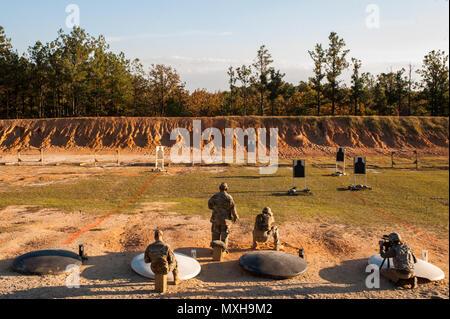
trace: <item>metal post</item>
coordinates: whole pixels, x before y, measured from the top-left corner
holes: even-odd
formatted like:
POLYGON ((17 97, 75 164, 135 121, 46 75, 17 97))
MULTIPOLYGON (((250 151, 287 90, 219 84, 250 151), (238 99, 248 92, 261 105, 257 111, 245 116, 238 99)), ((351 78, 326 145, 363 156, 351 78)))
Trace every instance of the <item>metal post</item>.
POLYGON ((418 170, 418 153, 416 149, 415 153, 416 157, 416 170, 418 170))
POLYGON ((117 165, 120 166, 120 150, 116 150, 117 154, 117 165))
POLYGON ((20 149, 18 152, 18 164, 20 167, 21 160, 20 153, 20 149))
POLYGON ((293 189, 295 186, 295 161, 293 161, 293 167, 292 165, 293 171, 293 189))

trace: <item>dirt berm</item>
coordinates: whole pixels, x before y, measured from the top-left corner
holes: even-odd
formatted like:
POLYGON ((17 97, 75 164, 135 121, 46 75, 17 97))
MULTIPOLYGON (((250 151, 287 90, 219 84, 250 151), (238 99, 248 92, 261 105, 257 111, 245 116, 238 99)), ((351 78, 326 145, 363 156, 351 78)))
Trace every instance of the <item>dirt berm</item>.
MULTIPOLYGON (((202 122, 202 130, 211 127, 219 128, 224 135, 224 128, 279 128, 279 154, 283 157, 289 157, 301 154, 328 154, 334 152, 337 146, 347 147, 350 152, 385 153, 399 149, 419 149, 423 154, 436 155, 447 155, 449 147, 449 119, 441 117, 357 117, 344 116, 340 117, 233 117, 199 118, 202 122)), ((194 118, 121 118, 76 118, 54 119, 0 120, 0 151, 7 153, 15 152, 19 149, 36 148, 44 148, 54 152, 64 151, 81 152, 94 149, 101 150, 120 149, 126 152, 138 152, 153 153, 156 145, 172 146, 175 142, 170 140, 170 132, 176 128, 186 128, 192 133, 194 118)))

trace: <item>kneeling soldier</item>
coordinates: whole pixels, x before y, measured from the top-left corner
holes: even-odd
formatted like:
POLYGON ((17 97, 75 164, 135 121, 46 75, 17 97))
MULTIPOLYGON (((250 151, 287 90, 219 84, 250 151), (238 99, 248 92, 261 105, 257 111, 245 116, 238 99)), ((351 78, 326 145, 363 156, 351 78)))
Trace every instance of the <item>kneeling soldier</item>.
POLYGON ((174 283, 176 286, 179 282, 178 275, 178 266, 174 254, 169 245, 164 242, 162 236, 163 232, 159 230, 155 230, 155 242, 149 245, 146 250, 144 257, 145 263, 151 263, 151 269, 155 275, 166 275, 172 272, 174 279, 174 283))
POLYGON ((410 247, 403 243, 399 234, 397 233, 391 233, 388 237, 389 237, 390 247, 386 252, 383 247, 384 241, 380 241, 380 254, 382 258, 393 258, 394 268, 386 269, 381 269, 380 274, 384 276, 393 282, 397 283, 401 280, 409 280, 411 284, 411 288, 417 288, 417 279, 414 275, 414 264, 418 262, 410 247))
POLYGON ((261 242, 266 243, 273 235, 275 247, 276 251, 281 249, 281 245, 279 244, 278 231, 277 226, 274 225, 275 221, 272 211, 269 207, 265 207, 262 212, 256 217, 255 224, 253 232, 253 244, 252 249, 255 249, 257 246, 257 242, 261 242))

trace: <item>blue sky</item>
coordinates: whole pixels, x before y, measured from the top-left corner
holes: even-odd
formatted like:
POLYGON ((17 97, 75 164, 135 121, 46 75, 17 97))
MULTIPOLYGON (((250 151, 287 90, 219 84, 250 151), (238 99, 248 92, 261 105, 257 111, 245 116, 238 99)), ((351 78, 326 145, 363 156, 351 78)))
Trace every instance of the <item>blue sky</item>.
MULTIPOLYGON (((449 0, 370 0, 318 0, 314 1, 294 0, 153 0, 107 1, 103 0, 87 1, 75 0, 69 1, 53 0, 27 1, 23 0, 11 1, 1 0, 0 11, 0 22, 15 46, 22 53, 37 40, 45 42, 53 40, 59 28, 69 31, 65 24, 67 15, 66 6, 73 3, 80 7, 80 24, 93 36, 103 35, 108 38, 112 50, 116 52, 123 51, 130 58, 139 58, 147 68, 153 63, 162 63, 174 66, 187 84, 188 89, 205 88, 211 91, 228 88, 226 71, 229 65, 237 66, 251 63, 259 46, 265 43, 275 60, 274 66, 286 73, 286 80, 296 83, 311 76, 312 63, 307 52, 319 41, 326 46, 329 33, 334 31, 344 38, 350 51, 349 57, 361 58, 364 70, 376 73, 406 67, 409 62, 418 67, 424 55, 434 48, 449 51, 449 0), (365 21, 372 12, 365 11, 370 3, 379 7, 379 28, 369 28, 365 21)), ((348 73, 342 77, 348 80, 348 73)))

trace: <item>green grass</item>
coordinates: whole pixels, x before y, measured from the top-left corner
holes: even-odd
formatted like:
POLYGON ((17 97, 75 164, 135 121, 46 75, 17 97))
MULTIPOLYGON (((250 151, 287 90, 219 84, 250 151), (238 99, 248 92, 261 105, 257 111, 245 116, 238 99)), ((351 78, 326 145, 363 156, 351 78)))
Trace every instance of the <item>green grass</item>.
MULTIPOLYGON (((80 211, 96 214, 102 214, 110 211, 120 206, 127 201, 135 196, 150 177, 145 175, 128 177, 122 176, 109 175, 107 176, 93 177, 81 179, 64 183, 56 183, 51 185, 41 186, 14 187, 0 189, 0 207, 12 205, 35 205, 47 208, 56 208, 65 211, 80 211)), ((127 210, 133 209, 136 205, 131 205, 127 210)))
MULTIPOLYGON (((292 185, 291 168, 281 166, 275 175, 263 176, 256 168, 236 167, 225 167, 223 172, 194 171, 176 175, 160 175, 150 186, 137 203, 124 209, 123 213, 132 213, 140 208, 139 202, 174 202, 179 203, 170 209, 188 215, 199 215, 207 218, 211 213, 207 206, 208 198, 217 191, 219 184, 223 181, 227 182, 237 205, 237 209, 244 222, 249 222, 266 206, 270 206, 279 222, 297 221, 338 223, 361 226, 394 226, 398 222, 365 205, 350 192, 344 189, 353 182, 351 167, 347 167, 349 176, 337 177, 326 176, 332 172, 333 163, 332 159, 321 158, 320 160, 307 160, 308 168, 307 187, 312 190, 314 196, 286 196, 287 191, 292 185), (319 166, 312 167, 313 162, 319 166)), ((368 185, 373 187, 373 191, 361 191, 356 194, 375 206, 423 231, 430 231, 448 239, 449 210, 449 182, 448 159, 438 158, 424 162, 448 169, 429 168, 418 171, 413 170, 414 165, 409 165, 410 169, 390 169, 390 159, 380 158, 376 160, 368 158, 368 163, 375 166, 368 173, 368 185)), ((44 186, 18 187, 7 189, 0 189, 0 206, 15 205, 33 205, 56 208, 66 211, 83 211, 89 213, 105 213, 118 207, 135 196, 151 175, 148 170, 142 169, 140 176, 131 177, 112 175, 82 179, 77 181, 44 186)), ((303 187, 303 180, 299 179, 295 182, 299 189, 303 187)))
MULTIPOLYGON (((324 221, 360 225, 374 225, 378 224, 395 225, 394 221, 366 206, 343 188, 353 183, 353 176, 347 176, 336 178, 325 175, 324 169, 309 167, 307 187, 312 189, 314 196, 303 196, 289 197, 284 195, 292 184, 291 169, 281 168, 274 176, 259 176, 258 171, 245 168, 234 168, 218 174, 202 173, 180 175, 176 178, 163 176, 158 179, 159 188, 153 188, 146 195, 145 201, 168 201, 181 203, 174 209, 182 213, 209 216, 210 212, 207 207, 207 201, 223 180, 230 185, 230 193, 234 197, 240 216, 252 218, 266 206, 271 206, 279 221, 324 221)), ((449 175, 447 170, 439 170, 422 172, 386 169, 377 171, 378 173, 369 172, 368 184, 373 187, 373 191, 358 192, 358 195, 380 208, 410 224, 434 229, 438 232, 446 232, 448 228, 448 195, 449 191, 448 180, 449 175)), ((299 179, 296 183, 299 188, 303 186, 303 181, 299 179)))

